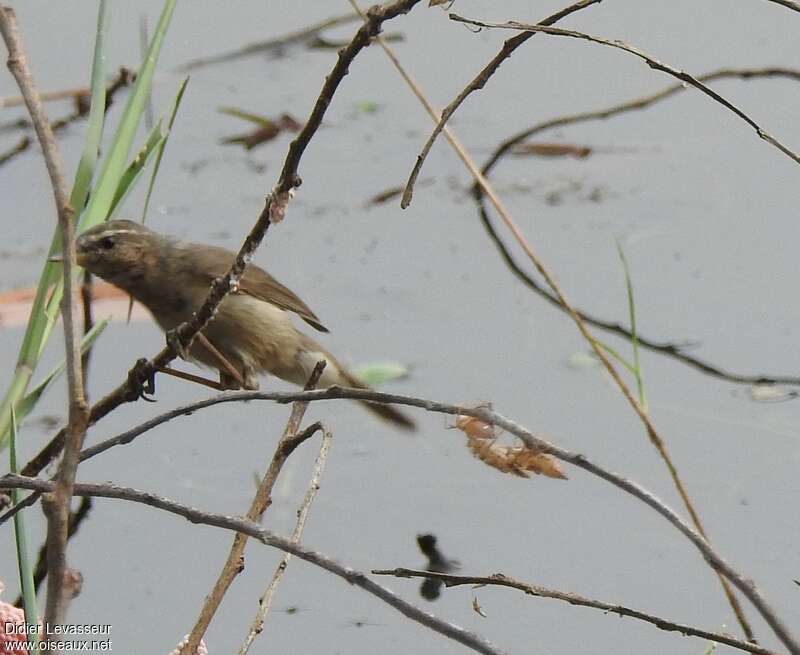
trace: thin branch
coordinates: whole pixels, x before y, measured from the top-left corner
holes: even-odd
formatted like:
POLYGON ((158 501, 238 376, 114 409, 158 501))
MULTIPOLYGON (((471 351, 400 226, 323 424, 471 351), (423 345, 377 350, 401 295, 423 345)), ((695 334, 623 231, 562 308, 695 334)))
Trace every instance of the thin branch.
MULTIPOLYGON (((636 398, 596 339, 591 335, 581 317, 568 300, 553 276, 535 252, 500 200, 496 193, 481 176, 476 178, 514 237, 575 323, 579 331, 594 352, 639 418, 646 430, 648 437, 662 459, 677 490, 694 524, 701 535, 707 539, 704 527, 665 443, 645 409, 636 398)), ((458 97, 451 105, 452 108, 471 91, 482 87, 504 59, 504 51, 510 46, 517 47, 521 42, 516 38, 536 33, 528 31, 508 40, 501 51, 484 70, 458 97), (487 77, 480 77, 485 73, 487 77)), ((738 600, 729 584, 718 571, 718 577, 724 593, 741 626, 748 639, 755 638, 738 600)), ((424 150, 411 176, 402 205, 405 206, 410 199, 414 180, 424 158, 424 150)), ((443 125, 446 118, 446 109, 436 129, 443 125)), ((433 139, 438 132, 434 130, 433 139)), ((570 9, 579 6, 574 4, 570 9)))
MULTIPOLYGON (((489 157, 481 169, 484 175, 488 175, 499 161, 507 155, 514 146, 541 132, 552 129, 594 120, 604 120, 620 114, 644 109, 656 103, 687 90, 686 85, 679 82, 654 93, 600 109, 561 116, 541 122, 518 132, 502 141, 489 157)), ((800 70, 791 68, 773 67, 763 68, 722 68, 697 76, 697 80, 704 83, 725 79, 744 79, 784 77, 800 81, 800 70)))
MULTIPOLYGON (((106 91, 106 102, 105 111, 107 112, 113 101, 114 95, 122 88, 129 86, 135 78, 135 73, 127 68, 121 67, 116 75, 108 85, 106 91)), ((84 117, 88 112, 88 107, 83 99, 83 95, 77 95, 74 111, 64 117, 52 122, 52 129, 54 133, 58 133, 76 121, 84 117)), ((28 136, 22 138, 18 144, 4 153, 0 154, 0 166, 28 149, 32 142, 28 136)), ((32 126, 28 121, 23 120, 15 122, 12 126, 16 128, 27 128, 32 126)))
POLYGON ((188 71, 214 64, 227 62, 241 58, 281 50, 291 45, 311 39, 324 30, 356 21, 358 17, 355 13, 349 13, 326 19, 308 26, 281 36, 262 41, 251 43, 235 50, 207 57, 194 59, 181 66, 181 71, 188 71))
MULTIPOLYGON (((206 300, 190 321, 182 324, 167 336, 167 346, 151 360, 140 360, 129 373, 128 379, 91 407, 88 425, 93 424, 124 403, 137 401, 141 396, 141 379, 151 379, 158 369, 167 365, 177 356, 179 351, 188 348, 196 335, 203 330, 224 298, 239 282, 248 263, 263 239, 270 225, 283 219, 294 189, 302 183, 297 169, 311 139, 319 128, 336 91, 346 75, 353 60, 380 31, 384 22, 410 11, 421 0, 399 0, 373 7, 369 10, 367 19, 347 46, 340 51, 335 65, 326 78, 312 111, 302 130, 290 145, 278 182, 266 199, 264 208, 244 242, 231 267, 224 277, 215 279, 206 300)), ((62 430, 21 470, 24 475, 36 475, 56 457, 63 446, 66 431, 62 430)))
MULTIPOLYGON (((88 517, 92 508, 92 497, 84 496, 75 511, 71 513, 69 522, 68 539, 72 539, 77 533, 81 525, 88 517)), ((47 549, 45 544, 40 548, 33 574, 34 586, 37 592, 48 573, 47 568, 47 549)), ((18 607, 22 607, 23 598, 21 593, 13 604, 18 607)), ((31 496, 39 496, 35 491, 31 496)))
MULTIPOLYGON (((506 41, 498 53, 475 77, 442 112, 437 124, 424 146, 413 168, 406 185, 401 203, 401 208, 406 208, 410 205, 413 194, 413 189, 423 164, 435 141, 447 122, 468 96, 475 91, 482 89, 503 62, 510 57, 513 52, 533 35, 533 31, 517 35, 506 41)), ((540 21, 544 25, 550 25, 575 12, 602 1, 603 0, 581 0, 540 21)))
MULTIPOLYGON (((319 453, 316 459, 311 479, 301 506, 297 513, 297 521, 291 537, 291 543, 298 544, 303 532, 310 508, 319 490, 321 477, 324 471, 333 435, 328 430, 323 430, 323 435, 319 453)), ((291 554, 285 553, 277 567, 270 583, 265 591, 259 599, 259 609, 239 651, 239 655, 246 655, 257 635, 262 633, 265 618, 269 611, 275 594, 291 558, 291 554)))
MULTIPOLYGON (((296 392, 242 392, 228 393, 173 409, 129 431, 86 450, 82 454, 84 459, 122 443, 127 443, 151 428, 183 415, 189 415, 201 409, 222 403, 264 400, 282 403, 339 399, 352 399, 406 405, 444 414, 473 416, 514 434, 529 448, 553 455, 606 481, 648 505, 682 533, 698 550, 711 567, 732 582, 754 606, 792 653, 800 653, 795 639, 752 582, 730 566, 704 537, 674 511, 650 492, 636 483, 593 462, 584 455, 561 448, 486 407, 465 407, 414 397, 390 394, 369 390, 353 389, 334 386, 324 390, 296 392)), ((4 476, 0 481, 0 489, 8 478, 4 476)))
POLYGON ((665 631, 679 632, 686 636, 697 637, 759 655, 778 655, 774 652, 756 644, 736 639, 727 635, 708 631, 616 604, 607 603, 578 595, 522 582, 499 573, 489 576, 469 576, 440 573, 402 568, 387 570, 371 570, 374 575, 386 575, 402 578, 421 578, 441 580, 447 588, 463 585, 492 586, 500 586, 519 590, 530 596, 560 600, 575 606, 588 607, 643 621, 665 631))
POLYGON ((69 404, 69 414, 66 443, 48 516, 47 551, 49 577, 44 625, 51 626, 64 623, 69 596, 65 593, 64 576, 66 569, 66 546, 69 527, 70 505, 80 449, 87 428, 88 412, 84 396, 81 363, 80 338, 75 328, 73 311, 76 292, 73 271, 76 267, 74 212, 70 206, 57 143, 30 73, 18 29, 14 11, 10 7, 0 6, 0 29, 9 54, 8 67, 20 88, 42 149, 56 204, 64 257, 64 291, 61 306, 64 327, 69 404))
POLYGON ((794 0, 767 0, 767 1, 775 3, 796 11, 800 12, 800 4, 794 0))
MULTIPOLYGON (((503 655, 503 652, 478 635, 453 624, 448 623, 416 607, 370 579, 365 574, 316 551, 311 550, 278 536, 247 519, 202 511, 150 493, 109 484, 79 484, 75 485, 75 495, 110 498, 139 503, 181 516, 193 523, 207 525, 237 532, 253 538, 268 546, 281 550, 335 575, 387 603, 408 618, 483 655, 503 655)), ((20 476, 6 475, 0 479, 0 486, 30 489, 45 493, 53 489, 53 482, 20 476)))
MULTIPOLYGON (((275 483, 287 459, 301 443, 309 438, 319 429, 323 429, 320 423, 314 424, 313 428, 298 435, 299 427, 308 406, 307 402, 297 402, 293 404, 292 410, 282 435, 276 446, 273 456, 267 470, 258 487, 246 516, 249 521, 259 522, 263 514, 271 503, 271 494, 275 483)), ((234 579, 244 569, 244 552, 248 536, 237 532, 225 563, 212 590, 205 599, 201 611, 181 652, 190 655, 195 653, 209 625, 234 579)), ((314 389, 319 381, 326 364, 321 361, 316 364, 305 387, 306 390, 314 389)))
MULTIPOLYGON (((481 170, 484 176, 488 176, 500 161, 517 145, 535 135, 551 129, 593 120, 604 120, 619 114, 643 109, 685 90, 685 85, 677 83, 658 92, 601 109, 562 116, 544 121, 516 133, 501 142, 482 166, 481 170)), ((710 376, 737 383, 750 384, 777 384, 800 385, 800 376, 741 374, 729 371, 685 352, 685 345, 671 342, 659 342, 637 334, 639 345, 659 354, 672 358, 710 376)), ((518 263, 495 229, 490 219, 482 184, 477 181, 472 188, 472 194, 478 205, 479 217, 489 237, 496 247, 501 257, 511 271, 521 282, 561 311, 566 311, 556 296, 541 284, 518 263)), ((699 76, 698 81, 707 82, 730 78, 752 79, 757 78, 784 77, 800 80, 800 70, 771 67, 765 68, 721 69, 699 76)), ((620 323, 600 318, 582 310, 576 310, 580 317, 587 323, 628 340, 632 338, 630 330, 620 323)))
POLYGON ((642 50, 619 40, 612 40, 590 35, 582 32, 551 27, 544 24, 528 24, 511 21, 504 23, 490 23, 464 18, 455 14, 450 14, 451 20, 483 28, 494 28, 518 30, 524 33, 533 33, 540 32, 551 35, 580 39, 622 50, 631 54, 645 61, 649 67, 666 73, 696 88, 706 95, 732 112, 752 127, 760 138, 766 141, 797 163, 800 163, 800 155, 782 143, 765 130, 745 112, 716 92, 688 73, 675 68, 656 59, 642 50))

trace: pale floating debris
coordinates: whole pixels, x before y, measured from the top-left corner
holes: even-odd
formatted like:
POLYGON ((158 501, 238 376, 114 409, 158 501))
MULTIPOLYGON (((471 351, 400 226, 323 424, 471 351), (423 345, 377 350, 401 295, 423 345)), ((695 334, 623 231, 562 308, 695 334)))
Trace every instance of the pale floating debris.
POLYGON ((756 384, 749 387, 750 398, 755 402, 767 403, 776 402, 784 402, 798 397, 798 391, 785 388, 777 385, 767 384, 756 384))
POLYGON ((354 368, 352 372, 360 381, 369 386, 375 387, 390 381, 402 379, 409 376, 409 368, 401 363, 390 361, 384 362, 375 362, 364 364, 354 368))
POLYGON ((601 366, 601 362, 594 353, 580 351, 574 353, 568 357, 565 363, 568 368, 580 370, 595 368, 601 366))

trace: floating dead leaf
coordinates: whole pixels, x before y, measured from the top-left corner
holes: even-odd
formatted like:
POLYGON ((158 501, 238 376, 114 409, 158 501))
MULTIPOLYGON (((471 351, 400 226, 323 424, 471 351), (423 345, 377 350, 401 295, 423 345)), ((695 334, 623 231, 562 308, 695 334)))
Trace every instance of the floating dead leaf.
POLYGON ((445 9, 450 9, 456 0, 429 0, 429 7, 441 6, 446 5, 445 9))
POLYGON ((277 119, 273 119, 232 107, 220 107, 219 112, 256 124, 256 128, 252 131, 224 138, 220 142, 224 144, 242 145, 246 150, 250 150, 273 139, 283 132, 298 132, 303 125, 290 115, 285 113, 280 115, 277 119))
POLYGON ((757 384, 750 387, 749 391, 751 400, 762 403, 782 402, 794 399, 798 397, 798 392, 794 390, 790 390, 777 385, 767 384, 757 384))
POLYGON ((476 596, 473 596, 472 603, 472 609, 483 618, 487 618, 487 614, 485 613, 480 605, 476 596))
POLYGON ((589 146, 579 145, 564 143, 523 143, 514 146, 511 150, 512 154, 520 156, 533 156, 548 157, 552 158, 569 156, 575 158, 585 158, 593 153, 593 148, 589 146))
MULTIPOLYGON (((336 49, 340 49, 346 46, 350 43, 350 39, 331 39, 317 34, 306 42, 307 49, 320 49, 325 50, 336 49)), ((384 42, 401 42, 405 41, 404 35, 400 33, 388 33, 379 35, 384 42)))
MULTIPOLYGON (((31 311, 36 290, 32 288, 27 288, 0 293, 0 327, 5 328, 21 326, 26 324, 31 311)), ((116 287, 105 282, 95 280, 93 284, 93 308, 95 315, 103 317, 110 317, 114 320, 125 321, 127 316, 128 300, 128 295, 116 287)), ((139 303, 135 303, 131 320, 146 320, 149 316, 148 312, 139 303)))

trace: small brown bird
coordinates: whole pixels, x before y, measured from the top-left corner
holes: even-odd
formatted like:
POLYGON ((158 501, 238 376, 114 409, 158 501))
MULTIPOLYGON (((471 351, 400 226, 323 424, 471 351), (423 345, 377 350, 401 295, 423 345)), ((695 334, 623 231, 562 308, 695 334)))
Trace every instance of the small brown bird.
MULTIPOLYGON (((268 372, 284 380, 301 386, 305 384, 318 361, 325 359, 326 366, 319 383, 320 388, 334 385, 367 388, 318 343, 295 328, 288 313, 294 313, 319 331, 328 332, 311 309, 291 291, 258 266, 249 264, 236 292, 230 293, 221 303, 216 315, 202 333, 207 339, 239 373, 243 386, 201 342, 195 341, 188 354, 190 358, 219 370, 220 384, 227 389, 258 389, 258 373, 268 372)), ((113 220, 94 227, 82 234, 76 241, 78 265, 125 291, 147 308, 164 331, 169 331, 191 318, 206 298, 213 279, 225 275, 236 254, 223 248, 174 240, 159 234, 133 221, 113 220)), ((414 422, 388 404, 363 403, 373 412, 402 428, 414 429, 414 422)))

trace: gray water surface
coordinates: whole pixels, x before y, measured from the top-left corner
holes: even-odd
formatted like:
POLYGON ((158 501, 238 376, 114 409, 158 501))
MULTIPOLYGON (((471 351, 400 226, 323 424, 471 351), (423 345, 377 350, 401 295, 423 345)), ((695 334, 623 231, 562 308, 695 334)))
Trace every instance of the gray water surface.
MULTIPOLYGON (((386 386, 386 390, 453 402, 492 401, 499 412, 641 483, 685 515, 660 460, 621 395, 600 369, 567 365, 587 349, 571 321, 523 287, 501 262, 478 220, 465 171, 443 140, 434 147, 409 210, 394 202, 365 209, 367 198, 403 182, 432 126, 376 46, 359 55, 299 167, 304 182, 285 222, 270 231, 255 260, 300 295, 332 330, 323 343, 348 364, 394 359, 411 366, 411 377, 386 386)), ((692 352, 736 373, 797 373, 797 165, 756 136, 742 120, 692 89, 647 111, 545 133, 540 138, 606 148, 587 159, 504 159, 493 178, 521 228, 576 306, 627 324, 626 291, 614 239, 619 238, 631 264, 639 329, 652 339, 699 343, 692 352)), ((431 530, 467 574, 503 573, 522 580, 615 602, 706 628, 740 634, 713 574, 687 540, 641 503, 573 467, 568 482, 507 477, 477 462, 442 416, 417 412, 420 430, 409 438, 376 421, 352 403, 330 402, 310 407, 306 421, 323 420, 335 434, 328 466, 302 542, 360 570, 425 565, 414 538, 431 530)), ((799 577, 798 402, 755 404, 746 387, 714 379, 645 351, 641 361, 651 410, 720 553, 761 588, 790 626, 800 624, 799 577)), ((171 234, 237 249, 283 164, 288 135, 248 153, 219 141, 248 127, 217 110, 226 104, 272 117, 286 111, 303 121, 335 59, 335 51, 296 47, 277 57, 253 57, 194 71, 157 180, 149 224, 171 234)), ((188 632, 226 557, 232 535, 143 506, 100 500, 70 546, 69 561, 85 575, 84 591, 69 608, 73 623, 110 623, 115 653, 167 652, 188 632)), ((79 478, 146 489, 210 511, 243 515, 288 415, 288 407, 253 403, 215 407, 169 423, 80 467, 79 478)), ((540 34, 522 47, 457 115, 451 125, 479 161, 516 130, 556 116, 600 108, 657 90, 675 81, 623 52, 540 34)), ((775 4, 754 0, 660 3, 610 0, 565 20, 564 26, 628 41, 693 74, 735 66, 799 66, 797 14, 775 4)), ((417 581, 385 579, 387 587, 441 617, 480 633, 509 653, 703 653, 709 645, 611 616, 501 589, 452 589, 432 604, 419 598, 417 581), (488 616, 472 611, 473 595, 488 616)), ((456 653, 463 648, 415 624, 361 591, 304 562, 291 563, 255 653, 456 653)), ((156 75, 153 104, 158 114, 170 106, 184 62, 296 29, 348 9, 345 2, 182 3, 176 12, 156 75)), ((407 37, 396 51, 435 104, 443 107, 498 49, 507 32, 472 32, 424 4, 386 28, 407 37)), ((0 290, 35 286, 55 217, 43 163, 35 149, 0 168, 5 220, 0 290)), ((35 78, 42 90, 85 85, 91 61, 94 4, 35 2, 15 3, 35 78)), ((206 637, 211 654, 236 652, 280 553, 251 543, 244 574, 235 581, 206 637)), ((714 86, 790 147, 800 148, 798 82, 774 80, 722 81, 714 86)), ((157 353, 164 338, 151 323, 114 323, 95 347, 89 385, 95 400, 121 381, 136 358, 157 353)), ((264 526, 290 535, 318 447, 314 440, 292 457, 277 486, 264 526)), ((176 405, 209 396, 206 390, 159 377, 157 403, 123 406, 88 432, 92 444, 176 405)), ((139 12, 155 25, 159 2, 113 5, 107 69, 137 65, 139 12)), ((556 1, 488 3, 460 0, 452 10, 477 19, 536 21, 561 7, 556 1)), ((11 526, 0 532, 0 574, 8 601, 18 592, 11 526)), ((77 123, 60 136, 61 151, 70 176, 80 152, 85 124, 77 123)), ((23 331, 7 327, 0 338, 0 368, 11 372, 23 331)), ((54 432, 31 419, 24 430, 21 457, 26 460, 54 432)), ((64 415, 63 383, 43 400, 37 416, 64 415)), ((778 647, 769 630, 744 604, 763 645, 778 647)), ((41 371, 62 356, 62 336, 56 332, 41 371)), ((35 544, 44 532, 40 512, 29 512, 35 544)), ((0 74, 0 96, 16 95, 12 77, 0 74)), ((129 198, 124 213, 138 219, 142 199, 129 198)), ((627 356, 629 343, 598 333, 627 356)), ((113 126, 124 102, 121 95, 107 119, 113 126)), ((325 34, 347 39, 353 25, 325 34)), ((281 382, 264 379, 262 388, 285 388, 281 382)), ((3 121, 23 114, 22 110, 3 110, 3 121)), ((51 116, 70 109, 53 103, 51 116)), ((2 135, 4 149, 18 137, 2 135)))

